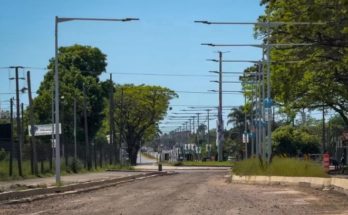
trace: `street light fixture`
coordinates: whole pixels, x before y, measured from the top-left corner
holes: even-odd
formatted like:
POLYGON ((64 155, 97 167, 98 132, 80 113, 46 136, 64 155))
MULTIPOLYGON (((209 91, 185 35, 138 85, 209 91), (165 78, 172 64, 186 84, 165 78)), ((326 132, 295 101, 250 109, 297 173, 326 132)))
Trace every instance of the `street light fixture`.
POLYGON ((56 16, 55 19, 55 72, 54 76, 55 90, 55 131, 56 153, 55 168, 56 180, 56 184, 60 184, 61 181, 60 176, 60 148, 59 127, 59 84, 58 63, 58 24, 62 22, 75 21, 100 21, 121 22, 125 22, 139 20, 138 18, 128 18, 118 19, 96 18, 82 18, 60 17, 56 16))
MULTIPOLYGON (((264 157, 268 159, 269 162, 271 155, 272 151, 271 128, 271 122, 270 118, 272 114, 272 108, 271 110, 272 103, 271 96, 270 75, 270 63, 271 65, 270 56, 270 49, 273 47, 283 47, 304 46, 309 46, 316 45, 313 43, 291 43, 277 44, 273 44, 269 43, 269 38, 268 36, 266 44, 221 44, 207 43, 203 43, 200 45, 205 45, 213 47, 221 47, 225 46, 240 47, 248 47, 246 46, 253 47, 262 48, 264 51, 266 48, 267 62, 266 60, 267 66, 267 97, 264 102, 265 107, 263 108, 266 109, 267 107, 267 111, 264 112, 267 113, 267 122, 268 120, 267 127, 267 134, 268 138, 267 143, 268 141, 267 149, 264 153, 264 157)), ((242 61, 244 62, 259 63, 260 65, 261 61, 242 61)), ((222 62, 238 62, 240 61, 225 60, 222 62)), ((208 59, 209 61, 218 62, 220 62, 218 60, 214 59, 208 59)), ((263 59, 262 62, 264 61, 263 59)))

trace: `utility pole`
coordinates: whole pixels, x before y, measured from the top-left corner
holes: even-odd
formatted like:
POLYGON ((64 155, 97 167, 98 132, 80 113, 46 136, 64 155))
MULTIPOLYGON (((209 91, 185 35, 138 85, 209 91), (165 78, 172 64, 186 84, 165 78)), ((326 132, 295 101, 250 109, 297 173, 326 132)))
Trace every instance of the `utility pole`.
POLYGON ((190 129, 189 135, 191 133, 192 129, 192 121, 191 123, 192 119, 189 119, 189 131, 190 129))
POLYGON ((123 132, 123 128, 124 124, 123 126, 124 120, 123 116, 124 96, 124 92, 122 86, 121 89, 121 97, 120 114, 120 126, 119 143, 120 148, 119 152, 119 156, 121 164, 123 163, 122 160, 123 162, 122 149, 122 143, 123 137, 122 139, 123 132))
MULTIPOLYGON (((52 128, 51 139, 52 143, 51 152, 50 166, 50 170, 54 169, 53 168, 53 158, 54 158, 56 154, 55 151, 56 150, 55 143, 56 145, 54 128, 55 118, 55 113, 54 92, 55 94, 53 86, 52 88, 52 97, 51 112, 52 128)), ((57 178, 58 177, 60 181, 60 168, 56 168, 56 180, 57 178), (59 170, 59 174, 57 177, 57 170, 59 170)))
MULTIPOLYGON (((244 135, 243 133, 244 137, 244 139, 243 137, 245 144, 245 159, 249 158, 248 157, 248 141, 247 124, 247 119, 246 102, 246 92, 244 87, 244 135)), ((246 75, 245 77, 245 71, 244 74, 244 80, 247 80, 245 79, 246 75)))
MULTIPOLYGON (((110 142, 111 149, 116 148, 114 142, 114 118, 113 120, 114 114, 114 92, 113 88, 114 88, 112 79, 112 75, 110 72, 110 81, 109 98, 109 126, 110 132, 109 130, 110 142)), ((117 157, 115 153, 115 156, 113 150, 110 150, 110 164, 114 163, 113 162, 113 158, 114 156, 117 157)))
POLYGON ((222 53, 221 51, 217 52, 219 53, 219 98, 218 117, 218 133, 217 137, 218 147, 218 161, 222 161, 223 159, 223 154, 222 156, 223 150, 223 128, 222 109, 222 53))
POLYGON ((13 68, 15 69, 15 73, 16 91, 16 112, 17 136, 18 143, 17 146, 17 154, 18 166, 18 170, 19 176, 23 177, 22 170, 22 161, 21 148, 23 141, 21 131, 20 112, 20 108, 19 89, 19 79, 18 74, 19 68, 24 68, 21 66, 13 66, 9 68, 13 68))
POLYGON ((86 98, 86 91, 84 83, 83 86, 83 96, 84 100, 83 104, 84 114, 84 122, 85 144, 86 150, 85 148, 86 154, 85 153, 86 160, 85 165, 87 166, 88 170, 90 170, 92 166, 91 165, 91 159, 90 161, 91 156, 90 155, 88 133, 87 115, 86 98))
POLYGON ((261 95, 261 99, 259 99, 259 103, 261 111, 260 126, 261 131, 260 134, 260 139, 261 151, 263 159, 266 160, 266 144, 265 146, 266 129, 264 123, 266 122, 265 111, 265 107, 263 104, 266 94, 265 77, 265 63, 264 65, 265 59, 265 48, 262 48, 262 78, 261 85, 262 90, 261 95))
POLYGON ((199 126, 199 122, 200 124, 199 119, 200 113, 197 113, 197 135, 196 133, 197 141, 197 148, 199 144, 199 128, 200 130, 199 126))
POLYGON ((21 132, 22 145, 24 145, 24 103, 21 103, 21 130, 20 134, 21 132))
POLYGON ((322 153, 325 153, 326 149, 326 143, 325 145, 326 140, 325 129, 325 107, 323 104, 322 109, 322 153))
POLYGON ((13 130, 13 98, 11 98, 10 101, 10 115, 11 131, 11 151, 10 156, 9 171, 9 175, 12 176, 13 174, 13 159, 15 151, 14 139, 13 130))
POLYGON ((267 98, 266 102, 267 112, 267 141, 266 158, 270 164, 270 161, 272 154, 272 109, 271 90, 271 82, 270 65, 271 61, 270 56, 270 52, 271 46, 269 45, 270 43, 270 24, 268 24, 267 27, 267 48, 266 52, 267 56, 267 98))
POLYGON ((208 152, 208 156, 210 160, 211 156, 211 152, 210 139, 210 131, 209 133, 210 127, 210 109, 207 109, 207 136, 208 152))
POLYGON ((32 154, 33 166, 32 170, 35 175, 39 175, 38 174, 37 157, 36 144, 35 132, 33 114, 32 95, 31 86, 31 82, 30 71, 27 71, 27 80, 28 88, 29 106, 29 120, 31 128, 30 132, 31 134, 31 138, 32 154))
MULTIPOLYGON (((251 100, 250 117, 250 121, 251 145, 251 156, 254 156, 258 154, 257 144, 255 144, 256 139, 254 134, 256 134, 255 121, 255 120, 254 107, 256 103, 255 100, 255 86, 257 89, 258 85, 259 78, 260 62, 257 66, 257 70, 254 76, 251 90, 251 100)), ((257 111, 257 108, 256 109, 257 111)))

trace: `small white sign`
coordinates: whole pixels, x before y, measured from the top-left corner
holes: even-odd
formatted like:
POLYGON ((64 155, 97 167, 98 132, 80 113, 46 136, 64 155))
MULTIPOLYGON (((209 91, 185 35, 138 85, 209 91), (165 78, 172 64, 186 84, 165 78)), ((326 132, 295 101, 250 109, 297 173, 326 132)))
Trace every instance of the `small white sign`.
MULTIPOLYGON (((53 124, 53 133, 52 130, 52 124, 44 124, 40 125, 34 125, 33 128, 33 132, 32 130, 31 132, 31 127, 29 124, 28 129, 29 136, 32 136, 32 132, 34 133, 34 136, 45 136, 55 134, 56 129, 55 128, 55 124, 53 124)), ((61 123, 59 123, 59 134, 61 134, 61 123)))

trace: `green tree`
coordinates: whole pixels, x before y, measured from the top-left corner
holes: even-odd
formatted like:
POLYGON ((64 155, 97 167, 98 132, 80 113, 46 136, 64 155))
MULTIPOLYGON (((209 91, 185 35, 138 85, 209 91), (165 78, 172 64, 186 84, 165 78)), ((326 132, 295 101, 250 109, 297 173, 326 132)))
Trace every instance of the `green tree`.
MULTIPOLYGON (((129 85, 116 86, 115 99, 116 103, 115 112, 115 122, 119 131, 117 132, 122 134, 122 139, 127 145, 127 150, 130 162, 132 165, 136 165, 137 154, 140 148, 140 142, 146 142, 155 138, 159 130, 158 127, 158 122, 164 118, 169 107, 169 101, 173 98, 177 97, 176 93, 170 89, 158 86, 139 85, 139 86, 128 84, 129 85)), ((107 106, 104 113, 108 115, 109 107, 107 106)), ((109 127, 108 123, 104 122, 103 125, 109 127)))
MULTIPOLYGON (((290 1, 284 0, 264 0, 260 3, 266 6, 265 15, 259 17, 260 21, 310 22, 325 23, 324 25, 283 25, 276 27, 272 27, 270 35, 271 43, 311 43, 315 44, 311 46, 285 48, 273 47, 271 53, 271 58, 274 63, 271 66, 272 75, 271 76, 273 98, 279 103, 283 104, 289 110, 299 110, 304 108, 315 109, 324 105, 333 109, 342 117, 347 127, 348 123, 347 113, 348 86, 347 75, 348 63, 348 18, 348 2, 344 0, 294 0, 290 1), (275 63, 289 61, 301 61, 297 63, 275 63)), ((256 27, 256 35, 262 37, 267 33, 265 27, 256 27)))
MULTIPOLYGON (((232 109, 228 116, 228 124, 232 123, 234 127, 229 130, 227 134, 226 145, 226 150, 228 150, 236 155, 236 157, 241 158, 244 156, 245 146, 244 142, 242 144, 243 134, 245 130, 245 108, 244 106, 240 106, 238 107, 232 108, 232 109)), ((248 117, 247 120, 249 119, 248 117)))
MULTIPOLYGON (((93 139, 100 127, 103 117, 102 113, 103 107, 103 97, 105 94, 98 78, 101 73, 105 71, 106 63, 106 57, 98 48, 94 48, 89 46, 74 45, 69 47, 63 47, 59 48, 59 66, 60 102, 60 122, 62 123, 63 143, 67 144, 71 143, 73 132, 73 104, 75 99, 77 103, 77 118, 78 122, 77 131, 77 137, 80 142, 84 141, 83 110, 83 85, 86 89, 88 121, 89 142, 93 139)), ((37 124, 48 123, 52 122, 51 116, 52 98, 52 92, 54 85, 54 58, 49 60, 48 71, 40 85, 38 92, 38 96, 33 100, 34 112, 37 124)))
POLYGON ((273 150, 275 154, 282 155, 295 156, 299 152, 303 154, 314 153, 319 153, 319 137, 311 132, 311 130, 307 127, 296 127, 289 125, 279 126, 272 134, 273 144, 273 150))

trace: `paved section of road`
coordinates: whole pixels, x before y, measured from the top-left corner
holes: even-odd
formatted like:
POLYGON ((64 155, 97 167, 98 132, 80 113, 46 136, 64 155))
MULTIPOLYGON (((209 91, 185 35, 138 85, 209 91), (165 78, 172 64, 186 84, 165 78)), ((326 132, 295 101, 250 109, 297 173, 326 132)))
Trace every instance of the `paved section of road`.
POLYGON ((157 160, 155 159, 150 158, 147 156, 145 156, 140 153, 138 153, 137 160, 137 164, 140 165, 145 165, 156 164, 157 162, 157 160))
MULTIPOLYGON (((124 177, 137 174, 142 174, 139 172, 135 172, 137 171, 131 172, 111 171, 109 172, 103 172, 91 173, 79 174, 63 176, 62 175, 61 179, 64 184, 78 183, 83 182, 100 180, 116 178, 124 177)), ((37 178, 21 180, 7 181, 0 181, 0 190, 4 191, 14 189, 19 186, 39 186, 41 185, 50 186, 55 184, 55 177, 47 177, 43 178, 37 178)))
POLYGON ((347 196, 330 191, 322 191, 298 187, 268 186, 255 185, 233 184, 226 182, 225 177, 226 171, 217 170, 213 171, 197 171, 182 171, 176 175, 156 177, 150 178, 90 192, 56 197, 48 199, 14 205, 0 205, 0 214, 111 214, 232 214, 260 214, 265 215, 294 214, 298 215, 303 214, 348 214, 348 205, 347 196))
MULTIPOLYGON (((226 170, 226 171, 231 169, 230 167, 214 166, 177 166, 163 165, 162 168, 163 171, 167 171, 186 170, 226 170)), ((158 169, 158 164, 156 163, 152 164, 146 164, 135 166, 134 165, 135 170, 140 170, 153 171, 157 171, 158 169)))

